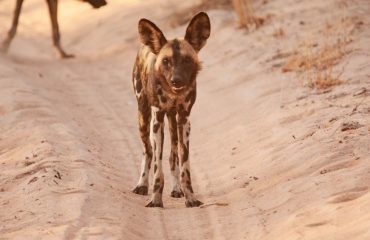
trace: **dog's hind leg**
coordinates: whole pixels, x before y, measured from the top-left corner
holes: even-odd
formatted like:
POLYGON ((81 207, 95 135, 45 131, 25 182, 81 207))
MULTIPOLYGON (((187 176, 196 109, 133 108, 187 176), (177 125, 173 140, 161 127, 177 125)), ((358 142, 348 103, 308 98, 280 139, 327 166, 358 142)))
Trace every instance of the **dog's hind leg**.
POLYGON ((58 10, 58 0, 47 0, 50 16, 52 27, 52 35, 54 47, 56 48, 62 59, 63 58, 70 58, 74 57, 74 55, 66 53, 61 46, 60 39, 59 27, 58 22, 57 14, 58 10))
POLYGON ((21 12, 21 8, 24 0, 17 0, 13 18, 12 25, 9 31, 8 32, 7 36, 0 46, 0 51, 3 52, 7 52, 12 40, 14 37, 16 33, 18 24, 19 16, 21 12))

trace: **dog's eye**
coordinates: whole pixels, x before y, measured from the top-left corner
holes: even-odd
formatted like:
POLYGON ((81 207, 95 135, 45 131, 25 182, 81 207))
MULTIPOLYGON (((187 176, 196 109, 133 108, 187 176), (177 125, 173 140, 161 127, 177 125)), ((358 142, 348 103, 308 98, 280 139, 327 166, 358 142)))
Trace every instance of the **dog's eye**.
POLYGON ((169 59, 168 58, 164 58, 162 61, 165 66, 169 66, 169 59))

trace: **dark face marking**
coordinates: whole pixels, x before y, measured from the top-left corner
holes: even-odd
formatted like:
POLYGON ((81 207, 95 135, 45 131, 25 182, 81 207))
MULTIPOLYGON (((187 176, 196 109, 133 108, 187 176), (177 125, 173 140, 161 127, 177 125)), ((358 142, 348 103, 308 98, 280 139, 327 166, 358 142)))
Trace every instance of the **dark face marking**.
POLYGON ((189 45, 184 46, 185 42, 182 40, 175 39, 167 43, 171 50, 165 50, 165 52, 171 52, 172 54, 167 56, 163 56, 161 65, 160 70, 160 75, 164 78, 167 85, 168 85, 172 92, 178 94, 182 92, 186 89, 190 87, 195 80, 197 74, 200 68, 199 64, 197 59, 194 59, 194 52, 189 45), (183 41, 182 43, 179 41, 183 41))
POLYGON ((186 54, 186 52, 183 56, 181 53, 180 44, 179 42, 176 38, 172 43, 173 59, 173 63, 174 67, 171 80, 170 79, 170 84, 175 87, 188 87, 194 81, 196 74, 198 71, 198 67, 194 60, 191 56, 191 53, 186 54))
POLYGON ((176 39, 174 40, 173 40, 172 44, 173 60, 173 64, 175 65, 179 63, 181 55, 180 54, 180 45, 178 40, 176 39))

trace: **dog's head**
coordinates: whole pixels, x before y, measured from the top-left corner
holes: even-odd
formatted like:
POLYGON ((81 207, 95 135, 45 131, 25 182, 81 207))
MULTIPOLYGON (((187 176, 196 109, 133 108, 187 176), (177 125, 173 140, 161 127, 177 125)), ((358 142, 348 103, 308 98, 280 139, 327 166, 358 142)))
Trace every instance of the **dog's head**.
POLYGON ((107 4, 108 3, 104 0, 80 0, 86 2, 87 2, 93 6, 95 8, 99 8, 107 4))
POLYGON ((201 12, 192 18, 187 28, 184 39, 167 40, 160 29, 152 22, 146 19, 141 19, 139 22, 139 29, 140 39, 143 44, 149 47, 152 52, 156 55, 155 70, 156 75, 165 86, 166 89, 170 89, 174 93, 179 93, 190 87, 195 81, 196 76, 200 68, 200 63, 197 54, 205 44, 210 35, 210 21, 208 16, 205 12, 201 12))

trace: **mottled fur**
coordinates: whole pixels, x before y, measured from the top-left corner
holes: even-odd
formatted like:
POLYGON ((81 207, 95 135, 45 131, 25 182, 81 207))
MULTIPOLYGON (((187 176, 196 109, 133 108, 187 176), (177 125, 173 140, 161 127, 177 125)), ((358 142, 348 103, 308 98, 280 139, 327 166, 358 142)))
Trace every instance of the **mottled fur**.
POLYGON ((152 159, 154 166, 153 196, 147 207, 163 207, 162 196, 164 181, 162 166, 162 160, 164 117, 166 116, 168 120, 171 139, 170 167, 173 184, 171 196, 177 198, 185 196, 185 203, 187 207, 195 207, 203 204, 194 197, 190 174, 189 153, 189 145, 190 125, 189 116, 196 97, 196 77, 201 67, 197 54, 205 44, 210 34, 210 22, 207 14, 202 12, 193 17, 187 29, 184 39, 167 40, 159 28, 149 20, 143 19, 139 21, 139 31, 140 39, 143 44, 138 53, 133 71, 133 85, 138 103, 138 116, 139 128, 143 146, 143 157, 139 182, 133 191, 138 194, 144 195, 148 194, 148 180, 152 159))

